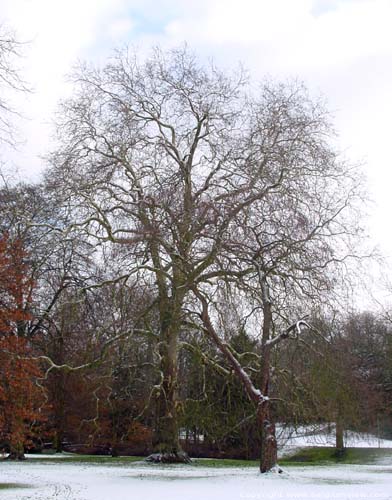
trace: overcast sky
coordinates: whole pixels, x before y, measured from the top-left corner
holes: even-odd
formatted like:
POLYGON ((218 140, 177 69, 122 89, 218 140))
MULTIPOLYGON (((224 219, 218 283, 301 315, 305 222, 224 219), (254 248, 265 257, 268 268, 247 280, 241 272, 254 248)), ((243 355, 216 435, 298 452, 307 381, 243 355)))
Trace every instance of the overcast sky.
POLYGON ((242 61, 255 79, 268 75, 278 79, 296 77, 304 81, 314 95, 323 94, 333 115, 334 124, 339 134, 338 146, 352 162, 361 162, 368 177, 370 194, 375 203, 371 220, 371 231, 375 242, 388 254, 392 255, 392 240, 390 220, 392 214, 391 171, 392 65, 392 0, 57 0, 0 0, 0 21, 14 28, 20 40, 28 41, 24 49, 23 75, 35 91, 26 98, 18 98, 17 103, 26 118, 19 126, 26 143, 16 152, 2 152, 3 159, 17 166, 26 177, 36 178, 43 165, 39 157, 50 149, 51 123, 58 100, 71 91, 66 82, 66 75, 79 58, 103 62, 115 47, 130 43, 145 53, 153 44, 165 47, 179 45, 185 41, 203 58, 212 56, 220 65, 231 66, 242 61))

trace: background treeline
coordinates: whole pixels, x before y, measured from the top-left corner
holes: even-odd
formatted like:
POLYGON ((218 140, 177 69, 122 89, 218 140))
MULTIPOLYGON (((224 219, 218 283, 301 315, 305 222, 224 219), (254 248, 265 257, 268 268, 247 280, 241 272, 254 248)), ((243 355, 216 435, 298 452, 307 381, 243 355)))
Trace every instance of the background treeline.
MULTIPOLYGON (((103 279, 121 267, 122 255, 91 253, 81 240, 61 238, 54 229, 63 218, 52 203, 49 190, 43 186, 19 184, 2 188, 0 195, 2 214, 2 236, 0 240, 0 330, 1 334, 0 435, 2 449, 13 453, 50 448, 80 452, 116 454, 147 454, 153 450, 152 437, 157 415, 156 387, 160 384, 158 318, 153 292, 143 282, 121 279, 103 279), (23 225, 22 213, 28 213, 30 225, 23 225)), ((387 316, 368 311, 333 315, 313 310, 309 322, 315 328, 275 349, 270 391, 275 422, 289 426, 335 424, 337 428, 370 432, 392 439, 392 324, 387 316)), ((178 412, 182 447, 193 456, 257 457, 260 449, 260 436, 255 425, 255 409, 232 370, 218 349, 200 332, 190 326, 180 339, 178 412)), ((243 327, 236 329, 235 322, 221 333, 253 378, 258 376, 257 362, 261 351, 259 338, 243 327)))

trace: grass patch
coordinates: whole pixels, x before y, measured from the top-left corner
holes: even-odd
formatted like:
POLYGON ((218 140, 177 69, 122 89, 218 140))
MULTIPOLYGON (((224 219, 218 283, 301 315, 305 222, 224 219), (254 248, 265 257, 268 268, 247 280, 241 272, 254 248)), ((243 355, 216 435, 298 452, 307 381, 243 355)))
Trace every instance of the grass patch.
POLYGON ((21 488, 29 488, 30 486, 26 484, 18 483, 0 483, 0 490, 14 489, 21 488))
POLYGON ((28 460, 29 463, 35 463, 62 464, 73 463, 88 464, 92 464, 117 465, 131 463, 144 460, 145 457, 127 456, 116 457, 95 455, 62 454, 64 455, 54 455, 50 457, 42 457, 42 458, 38 455, 35 457, 28 460))
POLYGON ((343 454, 337 454, 336 449, 332 447, 313 447, 303 449, 292 456, 280 460, 278 464, 285 465, 317 465, 340 464, 371 464, 384 457, 392 457, 392 450, 373 448, 346 448, 343 454))
MULTIPOLYGON (((71 454, 65 453, 57 456, 53 455, 50 457, 42 457, 42 459, 38 453, 34 458, 29 458, 27 462, 32 463, 62 464, 73 463, 103 465, 124 465, 142 461, 143 463, 146 457, 134 456, 123 456, 117 457, 94 455, 71 454)), ((258 460, 216 459, 194 458, 190 466, 214 468, 231 467, 258 467, 258 460)), ((145 463, 146 466, 153 466, 156 464, 151 464, 145 463)), ((175 464, 166 464, 169 465, 177 465, 175 464)))
MULTIPOLYGON (((50 457, 42 457, 42 459, 38 453, 34 458, 30 458, 25 462, 32 463, 63 464, 73 463, 80 464, 103 465, 123 465, 141 462, 150 467, 156 465, 144 462, 146 457, 134 456, 123 456, 117 457, 93 455, 69 454, 66 453, 58 456, 54 455, 50 457)), ((212 468, 237 467, 258 467, 258 460, 218 459, 194 458, 189 466, 212 468)), ((172 465, 179 465, 184 466, 184 464, 166 464, 167 466, 172 465)))
POLYGON ((201 458, 197 459, 192 459, 192 465, 210 468, 237 467, 258 467, 259 462, 256 460, 250 460, 228 459, 204 459, 201 458))
MULTIPOLYGON (((310 466, 340 464, 373 464, 380 460, 387 458, 392 462, 392 449, 366 448, 347 448, 342 455, 337 455, 334 447, 310 447, 301 449, 295 454, 289 457, 280 459, 278 464, 284 467, 289 466, 303 465, 310 466)), ((72 463, 76 464, 118 466, 130 465, 137 462, 144 462, 145 457, 133 456, 126 456, 116 457, 93 455, 64 454, 57 457, 55 455, 51 457, 38 457, 28 460, 29 463, 66 464, 72 463)), ((234 467, 247 467, 258 468, 259 464, 259 460, 219 459, 211 458, 213 459, 194 458, 190 467, 220 468, 234 467)), ((146 467, 155 465, 145 463, 146 467)))

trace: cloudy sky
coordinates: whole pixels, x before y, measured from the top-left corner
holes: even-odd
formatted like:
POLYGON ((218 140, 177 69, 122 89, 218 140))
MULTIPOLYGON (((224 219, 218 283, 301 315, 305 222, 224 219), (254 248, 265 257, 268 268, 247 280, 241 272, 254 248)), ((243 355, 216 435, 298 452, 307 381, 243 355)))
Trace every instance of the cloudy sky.
POLYGON ((40 158, 50 147, 53 115, 58 100, 71 92, 65 77, 77 60, 84 59, 103 62, 115 47, 130 43, 145 53, 153 44, 168 47, 186 42, 202 57, 212 57, 221 65, 230 67, 242 61, 255 79, 267 76, 279 79, 296 77, 304 81, 312 93, 325 96, 339 135, 338 146, 353 163, 363 163, 368 178, 370 195, 374 200, 370 229, 375 242, 388 254, 392 255, 392 237, 389 220, 392 214, 392 163, 391 159, 392 79, 392 0, 52 0, 0 0, 0 22, 14 28, 19 39, 28 42, 24 48, 23 75, 35 91, 26 98, 18 98, 17 103, 25 118, 19 126, 26 143, 17 152, 3 151, 2 155, 8 163, 17 166, 25 177, 36 178, 44 165, 40 158))

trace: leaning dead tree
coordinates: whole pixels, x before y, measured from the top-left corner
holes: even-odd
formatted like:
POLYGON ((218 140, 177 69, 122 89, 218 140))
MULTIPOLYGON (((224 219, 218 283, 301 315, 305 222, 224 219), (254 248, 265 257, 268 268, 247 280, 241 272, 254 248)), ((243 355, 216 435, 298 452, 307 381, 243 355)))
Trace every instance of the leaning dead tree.
POLYGON ((139 276, 154 290, 159 319, 157 348, 160 372, 155 385, 155 422, 154 437, 155 459, 162 461, 186 461, 178 441, 178 355, 180 334, 186 335, 190 304, 196 290, 210 293, 223 283, 260 291, 254 258, 264 266, 266 280, 284 282, 295 268, 297 285, 315 293, 319 284, 309 285, 312 277, 324 275, 330 263, 342 260, 349 250, 342 234, 352 236, 356 229, 348 214, 358 198, 356 174, 338 160, 327 141, 330 130, 327 115, 321 104, 311 99, 299 83, 278 84, 266 82, 254 93, 241 71, 229 75, 212 65, 202 66, 187 48, 165 52, 156 49, 144 62, 127 50, 118 52, 102 69, 83 64, 75 75, 75 96, 62 104, 58 128, 60 147, 51 157, 47 178, 58 192, 59 202, 72 208, 75 220, 66 230, 69 235, 74 228, 101 252, 108 247, 119 247, 123 256, 121 274, 125 277, 139 276))
POLYGON ((296 338, 301 334, 302 328, 310 328, 307 322, 301 319, 291 325, 278 335, 272 337, 271 327, 272 315, 265 315, 263 320, 261 351, 258 367, 258 377, 259 383, 255 384, 229 345, 218 334, 211 319, 208 302, 205 296, 195 288, 193 290, 201 305, 200 317, 204 331, 222 354, 243 386, 249 398, 254 404, 256 408, 256 420, 261 439, 260 472, 264 473, 274 469, 277 465, 277 443, 275 431, 275 425, 271 412, 270 393, 269 388, 272 368, 271 359, 271 350, 285 339, 296 338))

